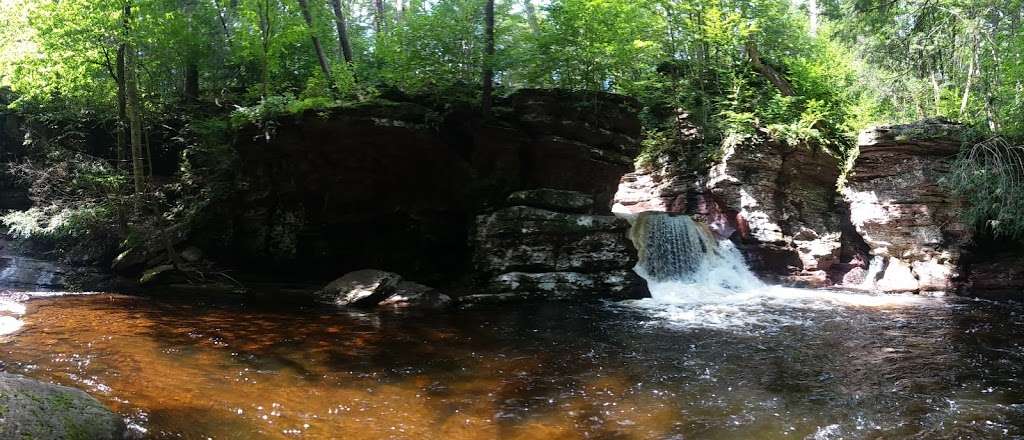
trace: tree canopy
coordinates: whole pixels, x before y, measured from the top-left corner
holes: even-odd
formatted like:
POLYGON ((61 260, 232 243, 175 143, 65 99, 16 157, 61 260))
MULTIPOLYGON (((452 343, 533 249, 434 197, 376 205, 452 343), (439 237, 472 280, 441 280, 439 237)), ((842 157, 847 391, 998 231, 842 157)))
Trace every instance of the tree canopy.
MULTIPOLYGON (((671 150, 679 135, 681 116, 700 129, 710 159, 727 143, 767 135, 796 146, 820 148, 842 158, 852 157, 854 133, 872 124, 905 122, 935 116, 964 121, 983 135, 1024 136, 1024 3, 1020 0, 65 0, 0 0, 0 85, 17 98, 10 106, 38 118, 87 119, 116 132, 117 142, 106 157, 125 173, 145 176, 147 137, 167 118, 186 117, 198 133, 209 115, 234 114, 257 120, 275 112, 299 111, 373 99, 393 93, 430 94, 490 107, 490 97, 526 87, 550 87, 623 93, 643 102, 649 157, 671 150)), ((146 181, 135 180, 136 192, 143 192, 146 181)))

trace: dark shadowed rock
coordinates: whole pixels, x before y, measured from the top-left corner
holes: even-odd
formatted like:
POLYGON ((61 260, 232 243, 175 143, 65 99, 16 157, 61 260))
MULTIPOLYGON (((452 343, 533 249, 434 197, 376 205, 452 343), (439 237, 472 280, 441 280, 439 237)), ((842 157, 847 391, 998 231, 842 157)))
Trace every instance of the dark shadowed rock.
POLYGON ((609 299, 635 299, 648 297, 649 293, 643 280, 630 269, 622 269, 589 273, 579 272, 550 272, 536 273, 514 272, 499 275, 491 279, 490 287, 501 292, 520 294, 525 297, 534 297, 538 299, 594 299, 598 298, 609 299))
POLYGON ((155 284, 169 278, 172 273, 176 271, 176 267, 173 265, 167 264, 165 265, 161 265, 151 268, 145 270, 139 280, 139 285, 144 286, 155 284))
POLYGON ((520 191, 513 193, 507 198, 509 205, 519 205, 566 212, 577 213, 585 213, 591 211, 594 206, 594 201, 593 196, 575 191, 557 190, 544 188, 542 189, 520 191))
POLYGON ((414 308, 422 309, 441 308, 448 306, 452 301, 450 297, 431 287, 414 282, 402 281, 395 288, 394 292, 388 297, 378 304, 379 307, 414 308))
POLYGON ((115 257, 110 268, 114 273, 121 274, 133 274, 143 270, 149 258, 149 256, 145 248, 141 246, 134 246, 123 251, 115 257))
POLYGON ((1019 300, 1024 299, 1024 251, 1019 249, 1015 251, 1000 252, 989 254, 975 255, 966 266, 967 278, 963 288, 968 295, 996 299, 1008 299, 1019 300))
MULTIPOLYGON (((463 277, 473 252, 468 244, 474 216, 507 203, 505 199, 511 192, 544 188, 578 192, 591 198, 592 209, 577 198, 569 200, 548 197, 555 193, 530 198, 530 204, 562 210, 607 213, 619 177, 632 169, 640 138, 639 104, 633 99, 612 94, 550 90, 521 90, 495 102, 495 117, 484 121, 475 112, 454 108, 434 108, 430 102, 400 102, 380 100, 277 120, 273 135, 268 138, 260 127, 248 127, 238 136, 239 180, 235 197, 209 214, 210 223, 193 242, 209 244, 203 249, 210 258, 255 270, 310 276, 331 276, 340 268, 385 267, 428 284, 451 283, 463 277)), ((416 100, 396 93, 391 99, 416 100)))
POLYGON ((401 281, 401 276, 393 273, 379 270, 368 269, 349 273, 333 281, 315 294, 323 302, 340 306, 365 307, 373 307, 393 294, 396 288, 401 281))
POLYGON ((125 437, 125 425, 121 417, 113 413, 93 398, 81 391, 71 388, 43 383, 15 375, 0 373, 0 438, 7 439, 58 440, 118 440, 125 437))

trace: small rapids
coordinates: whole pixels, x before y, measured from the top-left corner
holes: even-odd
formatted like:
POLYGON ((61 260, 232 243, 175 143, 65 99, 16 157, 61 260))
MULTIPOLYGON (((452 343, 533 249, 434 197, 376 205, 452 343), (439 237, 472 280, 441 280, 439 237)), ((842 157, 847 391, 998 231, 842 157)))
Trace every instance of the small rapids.
POLYGON ((652 298, 629 302, 624 305, 644 310, 658 321, 674 326, 720 328, 748 328, 757 329, 787 325, 800 325, 809 322, 806 316, 808 310, 828 310, 840 307, 872 308, 880 310, 904 307, 942 307, 943 303, 934 299, 915 295, 881 295, 840 291, 801 289, 767 285, 758 279, 747 266, 740 252, 730 240, 717 240, 708 227, 684 215, 676 216, 658 213, 646 213, 627 217, 633 225, 630 234, 639 254, 639 261, 634 270, 648 281, 652 298))

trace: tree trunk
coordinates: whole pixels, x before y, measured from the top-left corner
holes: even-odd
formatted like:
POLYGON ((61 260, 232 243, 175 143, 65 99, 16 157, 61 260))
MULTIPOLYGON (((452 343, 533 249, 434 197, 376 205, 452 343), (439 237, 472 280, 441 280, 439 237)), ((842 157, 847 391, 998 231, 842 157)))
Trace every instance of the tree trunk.
POLYGON ((964 87, 960 110, 960 118, 963 119, 967 110, 973 81, 976 74, 978 59, 978 42, 976 38, 975 39, 972 51, 972 57, 969 66, 966 81, 964 87))
MULTIPOLYGON (((186 104, 193 104, 197 102, 199 97, 199 67, 196 58, 196 51, 191 46, 184 52, 184 68, 183 97, 186 104)), ((195 35, 194 22, 195 0, 184 0, 182 7, 189 35, 195 35)))
POLYGON ((139 198, 144 191, 145 181, 145 171, 143 163, 143 147, 142 124, 137 74, 137 65, 135 49, 131 42, 132 20, 131 2, 124 4, 123 13, 125 56, 125 70, 126 114, 129 121, 132 162, 132 170, 136 200, 136 212, 140 202, 139 198))
POLYGON ((941 100, 942 86, 939 80, 939 76, 940 74, 936 71, 932 71, 931 77, 933 92, 934 111, 934 115, 939 115, 940 113, 941 100))
POLYGON ((495 4, 494 0, 487 0, 485 6, 485 54, 483 62, 482 81, 482 102, 481 109, 485 117, 490 116, 493 100, 494 75, 493 66, 493 60, 495 53, 495 38, 494 34, 495 20, 495 4))
POLYGON ((126 42, 120 42, 118 50, 116 63, 117 83, 118 119, 116 133, 116 166, 118 170, 127 168, 126 160, 127 156, 128 127, 126 87, 125 81, 126 77, 125 57, 126 51, 126 42))
POLYGON ((261 48, 261 78, 262 86, 261 95, 262 99, 266 99, 269 92, 269 53, 273 32, 272 9, 270 5, 270 0, 262 0, 258 5, 258 10, 260 30, 261 48))
POLYGON ((319 39, 317 36, 308 4, 308 0, 298 0, 302 14, 307 26, 318 60, 322 72, 332 92, 335 88, 332 78, 330 65, 327 59, 319 39))
POLYGON ((197 63, 191 58, 186 65, 185 71, 183 96, 186 103, 191 104, 198 102, 200 90, 199 79, 199 68, 197 63))
POLYGON ((353 56, 348 34, 345 16, 341 4, 341 0, 331 0, 331 2, 336 22, 336 27, 339 43, 339 49, 342 56, 346 63, 353 63, 353 56))
POLYGON ((760 55, 755 42, 749 40, 746 44, 746 50, 748 58, 752 66, 764 77, 777 88, 782 96, 795 96, 795 92, 791 84, 783 76, 770 66, 762 62, 760 55))
POLYGON ((374 0, 375 10, 374 22, 375 28, 375 32, 378 37, 384 32, 385 12, 385 6, 383 0, 374 0))
POLYGON ((807 4, 809 17, 809 32, 811 36, 817 36, 818 30, 820 23, 820 10, 819 5, 817 0, 808 0, 807 4))
POLYGON ((526 14, 529 26, 534 37, 538 37, 540 34, 540 27, 539 22, 534 5, 533 6, 532 0, 524 0, 524 7, 526 14))

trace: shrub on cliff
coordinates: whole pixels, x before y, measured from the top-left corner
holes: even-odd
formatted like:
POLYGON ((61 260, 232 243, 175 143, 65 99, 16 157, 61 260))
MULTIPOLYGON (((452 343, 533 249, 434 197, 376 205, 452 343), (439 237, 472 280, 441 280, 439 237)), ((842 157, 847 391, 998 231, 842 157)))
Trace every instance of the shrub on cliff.
POLYGON ((967 144, 953 162, 949 173, 943 180, 944 185, 967 202, 962 209, 962 214, 966 223, 974 226, 980 233, 1000 238, 1017 240, 1024 239, 1024 145, 1015 145, 1005 138, 994 137, 984 141, 967 144))

